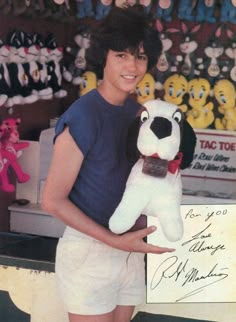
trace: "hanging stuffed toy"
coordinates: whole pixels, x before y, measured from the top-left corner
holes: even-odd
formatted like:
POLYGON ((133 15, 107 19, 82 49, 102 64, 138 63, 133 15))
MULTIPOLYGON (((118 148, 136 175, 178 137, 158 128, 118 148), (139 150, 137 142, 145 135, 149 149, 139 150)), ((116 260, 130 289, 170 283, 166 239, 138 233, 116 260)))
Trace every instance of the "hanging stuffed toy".
POLYGON ((175 1, 173 0, 168 1, 164 0, 159 0, 158 2, 157 0, 156 9, 155 7, 156 14, 155 16, 160 19, 165 21, 168 22, 172 21, 172 13, 175 1))
POLYGON ((195 20, 194 11, 196 6, 197 0, 179 0, 177 6, 178 4, 177 12, 178 18, 181 20, 186 20, 193 21, 195 20))
POLYGON ((3 119, 2 124, 3 128, 9 131, 14 130, 18 130, 18 128, 21 123, 21 119, 19 118, 13 118, 11 117, 3 119))
POLYGON ((180 206, 182 194, 182 190, 180 170, 189 166, 192 161, 196 142, 196 138, 193 130, 189 124, 184 120, 183 114, 180 109, 176 106, 160 100, 152 100, 145 103, 143 108, 130 131, 128 138, 133 142, 128 143, 129 154, 137 160, 130 173, 122 199, 109 221, 109 228, 114 232, 120 234, 129 230, 135 223, 141 214, 149 216, 157 217, 165 237, 170 241, 176 241, 182 238, 183 232, 183 224, 180 211, 180 206))
POLYGON ((221 0, 220 17, 220 21, 223 22, 229 22, 233 24, 236 24, 236 2, 232 0, 221 0))
POLYGON ((7 65, 8 58, 9 54, 9 47, 5 45, 1 39, 0 40, 0 107, 4 106, 8 99, 10 94, 10 86, 11 88, 9 72, 7 65))
POLYGON ((156 19, 156 29, 158 30, 162 44, 162 50, 161 54, 158 59, 156 66, 155 80, 157 89, 162 90, 164 82, 169 75, 174 72, 176 72, 176 67, 173 54, 172 56, 170 52, 171 47, 172 49, 173 41, 171 40, 169 35, 180 32, 179 29, 175 28, 169 28, 165 29, 160 19, 156 19))
POLYGON ((215 128, 219 130, 224 130, 235 131, 236 129, 236 92, 235 85, 230 81, 226 79, 222 79, 217 82, 214 87, 213 92, 218 104, 219 104, 218 108, 218 112, 224 116, 221 118, 217 117, 215 120, 215 128))
POLYGON ((187 120, 193 128, 204 129, 209 127, 214 121, 214 115, 213 110, 214 106, 212 101, 208 101, 209 96, 211 93, 211 86, 208 80, 204 78, 196 78, 189 81, 188 86, 189 99, 188 102, 191 108, 187 113, 187 120))
POLYGON ((6 0, 8 1, 1 1, 0 5, 1 7, 1 14, 8 15, 17 16, 21 15, 25 13, 27 6, 26 8, 25 2, 21 1, 14 0, 16 1, 10 0, 6 0))
POLYGON ((137 98, 136 98, 139 103, 142 104, 143 104, 148 101, 151 100, 155 99, 155 92, 156 86, 154 77, 149 73, 146 73, 143 78, 136 86, 135 93, 136 91, 137 98))
POLYGON ((76 13, 77 18, 82 19, 80 18, 90 17, 94 16, 93 6, 92 4, 92 0, 76 0, 77 15, 76 13))
POLYGON ((2 191, 9 192, 13 192, 15 189, 14 185, 10 183, 8 176, 8 168, 12 159, 12 156, 2 148, 2 138, 4 134, 5 129, 4 128, 1 124, 0 126, 0 188, 2 191), (7 158, 10 156, 10 159, 7 158))
MULTIPOLYGON (((21 45, 18 35, 18 31, 17 30, 13 30, 8 33, 8 34, 6 38, 6 45, 8 46, 9 50, 8 61, 7 66, 9 74, 9 82, 11 87, 10 88, 9 96, 7 101, 6 104, 7 107, 11 107, 16 104, 21 104, 23 101, 23 97, 21 91, 23 86, 22 85, 22 80, 24 77, 24 73, 22 65, 20 62, 19 53, 18 49, 22 46, 21 45)), ((22 59, 24 59, 26 53, 22 53, 22 59)))
POLYGON ((181 27, 184 37, 183 41, 181 41, 179 47, 182 54, 177 56, 177 65, 178 63, 180 69, 179 72, 189 79, 191 79, 195 76, 196 70, 195 66, 196 62, 196 51, 198 47, 198 43, 194 38, 194 34, 199 31, 199 30, 201 26, 200 24, 194 26, 190 28, 183 22, 181 22, 181 27))
POLYGON ((26 62, 22 63, 26 76, 28 79, 28 87, 33 95, 35 95, 36 100, 40 99, 39 98, 39 94, 37 90, 37 85, 40 80, 40 75, 38 67, 37 61, 39 54, 39 46, 33 42, 33 37, 29 33, 23 32, 22 34, 21 32, 22 38, 22 42, 24 46, 26 49, 26 54, 25 61, 26 62))
MULTIPOLYGON (((205 58, 201 59, 202 62, 198 65, 197 69, 200 71, 202 77, 207 78, 210 82, 212 87, 218 79, 222 78, 222 72, 224 68, 220 62, 219 59, 223 54, 224 52, 224 46, 222 41, 220 38, 222 31, 222 26, 218 26, 215 32, 209 40, 207 45, 204 50, 204 52, 207 57, 203 57, 205 58)), ((200 61, 200 59, 197 60, 200 61)))
POLYGON ((115 0, 115 4, 117 7, 126 8, 128 6, 132 6, 136 4, 137 2, 137 0, 115 0))
POLYGON ((37 63, 40 76, 39 77, 39 81, 36 86, 36 90, 38 94, 39 99, 48 100, 53 98, 53 90, 51 86, 50 88, 49 81, 50 76, 49 78, 47 63, 48 63, 50 59, 49 59, 51 51, 50 49, 46 47, 45 42, 40 34, 34 34, 33 37, 33 42, 37 45, 39 46, 39 53, 37 63))
POLYGON ((147 14, 150 12, 152 5, 152 1, 150 0, 139 0, 139 4, 143 6, 144 10, 147 14))
POLYGON ((27 50, 23 42, 24 37, 24 33, 20 31, 14 31, 9 33, 7 39, 7 43, 10 49, 9 58, 8 68, 9 72, 11 87, 10 97, 7 101, 6 106, 9 107, 13 106, 15 104, 27 104, 34 103, 38 99, 37 95, 33 94, 32 90, 29 85, 29 79, 23 66, 26 61, 27 50))
POLYGON ((187 106, 184 101, 185 97, 188 92, 188 82, 186 78, 183 75, 174 73, 176 74, 174 74, 168 77, 164 83, 164 97, 163 97, 165 101, 178 106, 184 113, 187 112, 188 107, 187 106))
POLYGON ((67 82, 71 82, 74 85, 79 85, 80 81, 80 77, 82 73, 86 70, 87 65, 86 56, 86 52, 90 45, 90 32, 88 28, 82 28, 79 33, 74 36, 74 41, 76 45, 75 47, 68 47, 66 48, 66 52, 70 54, 70 62, 68 68, 65 68, 63 72, 63 77, 67 82))
POLYGON ((81 78, 81 82, 79 86, 79 95, 80 97, 84 95, 93 89, 97 88, 97 77, 95 73, 91 71, 87 71, 83 73, 81 78))
POLYGON ((96 1, 96 11, 95 16, 96 20, 100 20, 107 16, 111 9, 112 5, 112 0, 100 0, 96 1))
POLYGON ((214 17, 216 5, 216 1, 214 0, 198 0, 196 8, 196 21, 201 22, 215 23, 216 22, 216 18, 214 17))
POLYGON ((228 28, 227 28, 226 32, 229 40, 229 44, 226 46, 225 51, 226 56, 229 57, 230 60, 229 65, 229 76, 233 82, 236 82, 236 37, 233 31, 228 28))
POLYGON ((63 66, 61 63, 63 56, 63 48, 58 46, 54 35, 50 33, 51 34, 48 34, 45 40, 45 45, 48 49, 50 53, 47 64, 48 82, 48 87, 52 88, 53 94, 54 97, 58 98, 62 98, 66 96, 67 95, 67 91, 62 88, 62 80, 63 66))
POLYGON ((0 171, 1 183, 0 188, 7 192, 13 192, 16 188, 9 182, 8 175, 8 169, 11 168, 14 172, 16 176, 18 182, 23 183, 27 182, 31 178, 28 174, 23 171, 17 159, 22 153, 22 149, 28 148, 29 144, 28 142, 20 142, 19 139, 18 124, 19 126, 20 119, 10 118, 2 122, 4 123, 0 127, 0 171))
POLYGON ((48 85, 48 83, 49 79, 47 71, 47 63, 50 52, 45 46, 43 39, 41 35, 37 33, 33 33, 35 34, 32 34, 32 43, 37 49, 38 47, 38 51, 36 54, 35 61, 34 59, 35 68, 32 68, 33 82, 33 90, 37 95, 39 100, 45 100, 52 99, 53 95, 52 87, 51 89, 48 85))
POLYGON ((12 153, 18 158, 22 155, 22 150, 28 147, 30 143, 26 142, 20 141, 18 128, 21 122, 21 118, 7 118, 3 120, 2 125, 5 130, 4 136, 2 138, 2 145, 5 150, 12 153))

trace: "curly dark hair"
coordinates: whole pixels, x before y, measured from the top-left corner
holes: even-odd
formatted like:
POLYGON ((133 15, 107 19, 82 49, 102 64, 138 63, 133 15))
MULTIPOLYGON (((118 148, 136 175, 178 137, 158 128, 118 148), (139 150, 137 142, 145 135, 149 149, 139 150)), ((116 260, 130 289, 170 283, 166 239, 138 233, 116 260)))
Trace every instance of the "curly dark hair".
POLYGON ((122 51, 127 50, 133 54, 137 54, 139 51, 140 45, 144 47, 144 51, 148 58, 148 71, 155 65, 162 50, 162 44, 157 30, 151 26, 151 21, 148 15, 144 11, 142 5, 136 5, 125 8, 114 7, 102 22, 96 26, 96 28, 91 32, 90 47, 87 51, 86 56, 88 66, 94 70, 99 78, 102 78, 108 52, 110 49, 114 51, 122 51))

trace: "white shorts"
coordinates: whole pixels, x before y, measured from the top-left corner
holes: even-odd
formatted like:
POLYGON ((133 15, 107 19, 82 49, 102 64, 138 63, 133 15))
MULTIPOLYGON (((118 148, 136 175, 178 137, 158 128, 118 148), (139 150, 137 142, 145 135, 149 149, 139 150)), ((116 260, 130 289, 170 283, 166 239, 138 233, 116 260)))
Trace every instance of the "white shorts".
POLYGON ((85 315, 95 315, 104 314, 110 312, 118 305, 137 305, 143 303, 145 299, 145 272, 144 255, 140 253, 130 253, 112 248, 105 244, 70 228, 66 228, 64 236, 60 239, 57 247, 56 260, 56 274, 61 295, 66 306, 66 310, 71 313, 85 315))

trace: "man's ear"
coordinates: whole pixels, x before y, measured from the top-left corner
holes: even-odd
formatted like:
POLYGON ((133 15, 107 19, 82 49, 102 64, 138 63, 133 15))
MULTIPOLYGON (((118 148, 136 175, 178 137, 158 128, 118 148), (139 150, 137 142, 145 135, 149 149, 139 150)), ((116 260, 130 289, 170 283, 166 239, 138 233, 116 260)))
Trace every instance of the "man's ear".
POLYGON ((139 133, 140 125, 140 116, 137 116, 133 122, 131 124, 128 130, 127 141, 127 157, 129 161, 134 163, 139 159, 140 155, 140 154, 137 147, 137 141, 139 133))
POLYGON ((182 133, 182 137, 179 151, 183 153, 183 157, 180 167, 182 169, 188 168, 191 163, 193 159, 196 144, 197 138, 196 140, 196 135, 193 129, 189 123, 185 120, 183 122, 182 133))

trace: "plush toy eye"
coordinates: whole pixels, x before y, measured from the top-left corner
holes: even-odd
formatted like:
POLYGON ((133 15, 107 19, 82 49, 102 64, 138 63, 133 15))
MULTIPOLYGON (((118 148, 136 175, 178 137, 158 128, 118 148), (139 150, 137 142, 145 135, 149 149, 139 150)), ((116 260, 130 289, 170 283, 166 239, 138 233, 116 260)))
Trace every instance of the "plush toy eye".
POLYGON ((178 123, 180 123, 182 119, 182 115, 180 111, 176 111, 173 115, 173 119, 178 123))
POLYGON ((145 122, 149 117, 149 115, 147 111, 145 110, 141 113, 140 120, 141 118, 141 122, 145 122))

